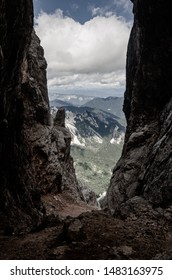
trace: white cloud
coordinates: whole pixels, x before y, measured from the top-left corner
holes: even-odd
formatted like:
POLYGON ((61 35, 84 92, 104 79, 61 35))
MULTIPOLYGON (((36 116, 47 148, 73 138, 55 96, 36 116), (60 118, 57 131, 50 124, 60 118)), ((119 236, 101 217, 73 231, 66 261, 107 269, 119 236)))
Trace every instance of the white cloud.
POLYGON ((130 10, 131 8, 131 1, 127 0, 113 0, 113 2, 115 6, 120 7, 126 11, 130 10))
POLYGON ((89 8, 93 17, 95 16, 108 17, 113 16, 114 14, 114 12, 110 10, 110 7, 109 6, 101 7, 90 6, 90 8, 89 8))
POLYGON ((89 4, 88 9, 93 17, 96 16, 103 16, 108 17, 113 15, 117 15, 117 14, 124 18, 131 26, 132 21, 131 16, 132 18, 132 5, 131 1, 127 0, 110 0, 112 1, 108 1, 107 5, 101 7, 93 5, 90 5, 89 4))
POLYGON ((45 51, 45 56, 48 63, 48 83, 50 90, 54 87, 66 87, 70 88, 79 87, 97 88, 102 87, 106 88, 111 87, 117 88, 124 87, 125 81, 125 72, 126 50, 130 29, 127 23, 122 19, 110 14, 105 16, 97 16, 83 24, 76 22, 71 18, 64 16, 62 10, 58 10, 53 14, 41 13, 36 20, 36 32, 40 38, 45 51))

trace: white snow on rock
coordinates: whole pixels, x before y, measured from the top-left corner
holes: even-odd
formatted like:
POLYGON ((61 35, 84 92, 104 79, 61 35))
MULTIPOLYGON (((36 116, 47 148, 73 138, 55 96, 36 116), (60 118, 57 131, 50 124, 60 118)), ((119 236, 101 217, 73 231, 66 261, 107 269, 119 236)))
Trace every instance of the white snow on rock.
POLYGON ((75 118, 75 114, 69 111, 66 111, 66 114, 65 125, 69 130, 71 134, 72 139, 71 144, 71 145, 84 146, 85 146, 85 139, 82 137, 81 136, 78 131, 75 125, 76 123, 75 118))
POLYGON ((111 140, 110 141, 111 144, 118 144, 119 145, 122 141, 123 143, 124 137, 125 134, 120 132, 119 129, 119 128, 120 127, 116 126, 113 132, 113 136, 111 140))

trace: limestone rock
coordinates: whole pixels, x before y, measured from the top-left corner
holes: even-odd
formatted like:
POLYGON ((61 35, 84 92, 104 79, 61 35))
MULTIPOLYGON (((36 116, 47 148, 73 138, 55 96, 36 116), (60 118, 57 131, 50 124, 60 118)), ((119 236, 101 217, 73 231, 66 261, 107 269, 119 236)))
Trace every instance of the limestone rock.
POLYGON ((58 109, 58 110, 54 119, 54 126, 66 127, 65 126, 65 109, 61 107, 58 109))
POLYGON ((47 64, 44 57, 44 53, 43 49, 40 45, 40 41, 33 30, 33 11, 32 0, 19 0, 15 1, 5 0, 0 0, 1 19, 0 26, 0 132, 0 228, 13 228, 13 232, 28 231, 42 224, 42 222, 46 215, 46 208, 41 201, 41 196, 51 192, 57 193, 63 191, 67 192, 76 200, 80 199, 78 191, 78 184, 75 175, 73 164, 73 160, 70 155, 70 145, 71 137, 68 131, 64 126, 64 112, 62 109, 57 116, 54 124, 51 123, 50 112, 47 89, 46 70, 47 64))
POLYGON ((97 197, 96 196, 95 192, 88 187, 85 183, 79 180, 79 188, 80 196, 82 197, 83 201, 84 201, 88 204, 92 206, 98 207, 97 197))
POLYGON ((117 213, 123 203, 135 196, 141 196, 147 200, 154 207, 167 207, 172 205, 172 151, 171 153, 172 142, 172 68, 171 68, 172 52, 171 44, 172 40, 172 20, 169 8, 170 0, 165 3, 161 0, 154 1, 134 0, 134 22, 128 46, 127 61, 127 79, 124 106, 124 110, 127 121, 127 127, 124 146, 121 158, 114 169, 110 185, 107 194, 108 206, 112 214, 117 213))

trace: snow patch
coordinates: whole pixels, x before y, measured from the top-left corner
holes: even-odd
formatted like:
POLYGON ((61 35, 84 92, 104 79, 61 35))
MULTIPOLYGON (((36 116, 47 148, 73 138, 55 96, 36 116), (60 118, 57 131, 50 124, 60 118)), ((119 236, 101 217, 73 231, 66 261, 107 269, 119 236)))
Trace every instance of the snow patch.
POLYGON ((111 144, 118 144, 118 145, 124 140, 124 136, 125 134, 124 133, 119 131, 119 126, 118 128, 117 124, 113 132, 113 136, 111 140, 110 141, 111 144))
POLYGON ((71 144, 72 145, 83 146, 81 147, 85 146, 85 139, 81 137, 81 136, 78 131, 75 125, 76 121, 75 120, 75 114, 69 111, 66 111, 66 115, 65 124, 66 126, 69 130, 71 134, 72 139, 71 144))
POLYGON ((97 199, 98 202, 106 196, 106 191, 101 194, 99 196, 97 199))

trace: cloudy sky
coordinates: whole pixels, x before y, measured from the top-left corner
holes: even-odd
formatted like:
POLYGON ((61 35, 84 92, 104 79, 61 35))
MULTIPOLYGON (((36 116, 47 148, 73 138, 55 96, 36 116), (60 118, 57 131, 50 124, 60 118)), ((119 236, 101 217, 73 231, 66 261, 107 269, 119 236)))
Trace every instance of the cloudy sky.
POLYGON ((45 52, 45 56, 48 63, 48 85, 50 97, 54 93, 65 93, 74 92, 96 93, 105 96, 123 93, 125 89, 125 74, 126 50, 132 22, 132 3, 128 0, 34 0, 35 16, 35 28, 45 52))

